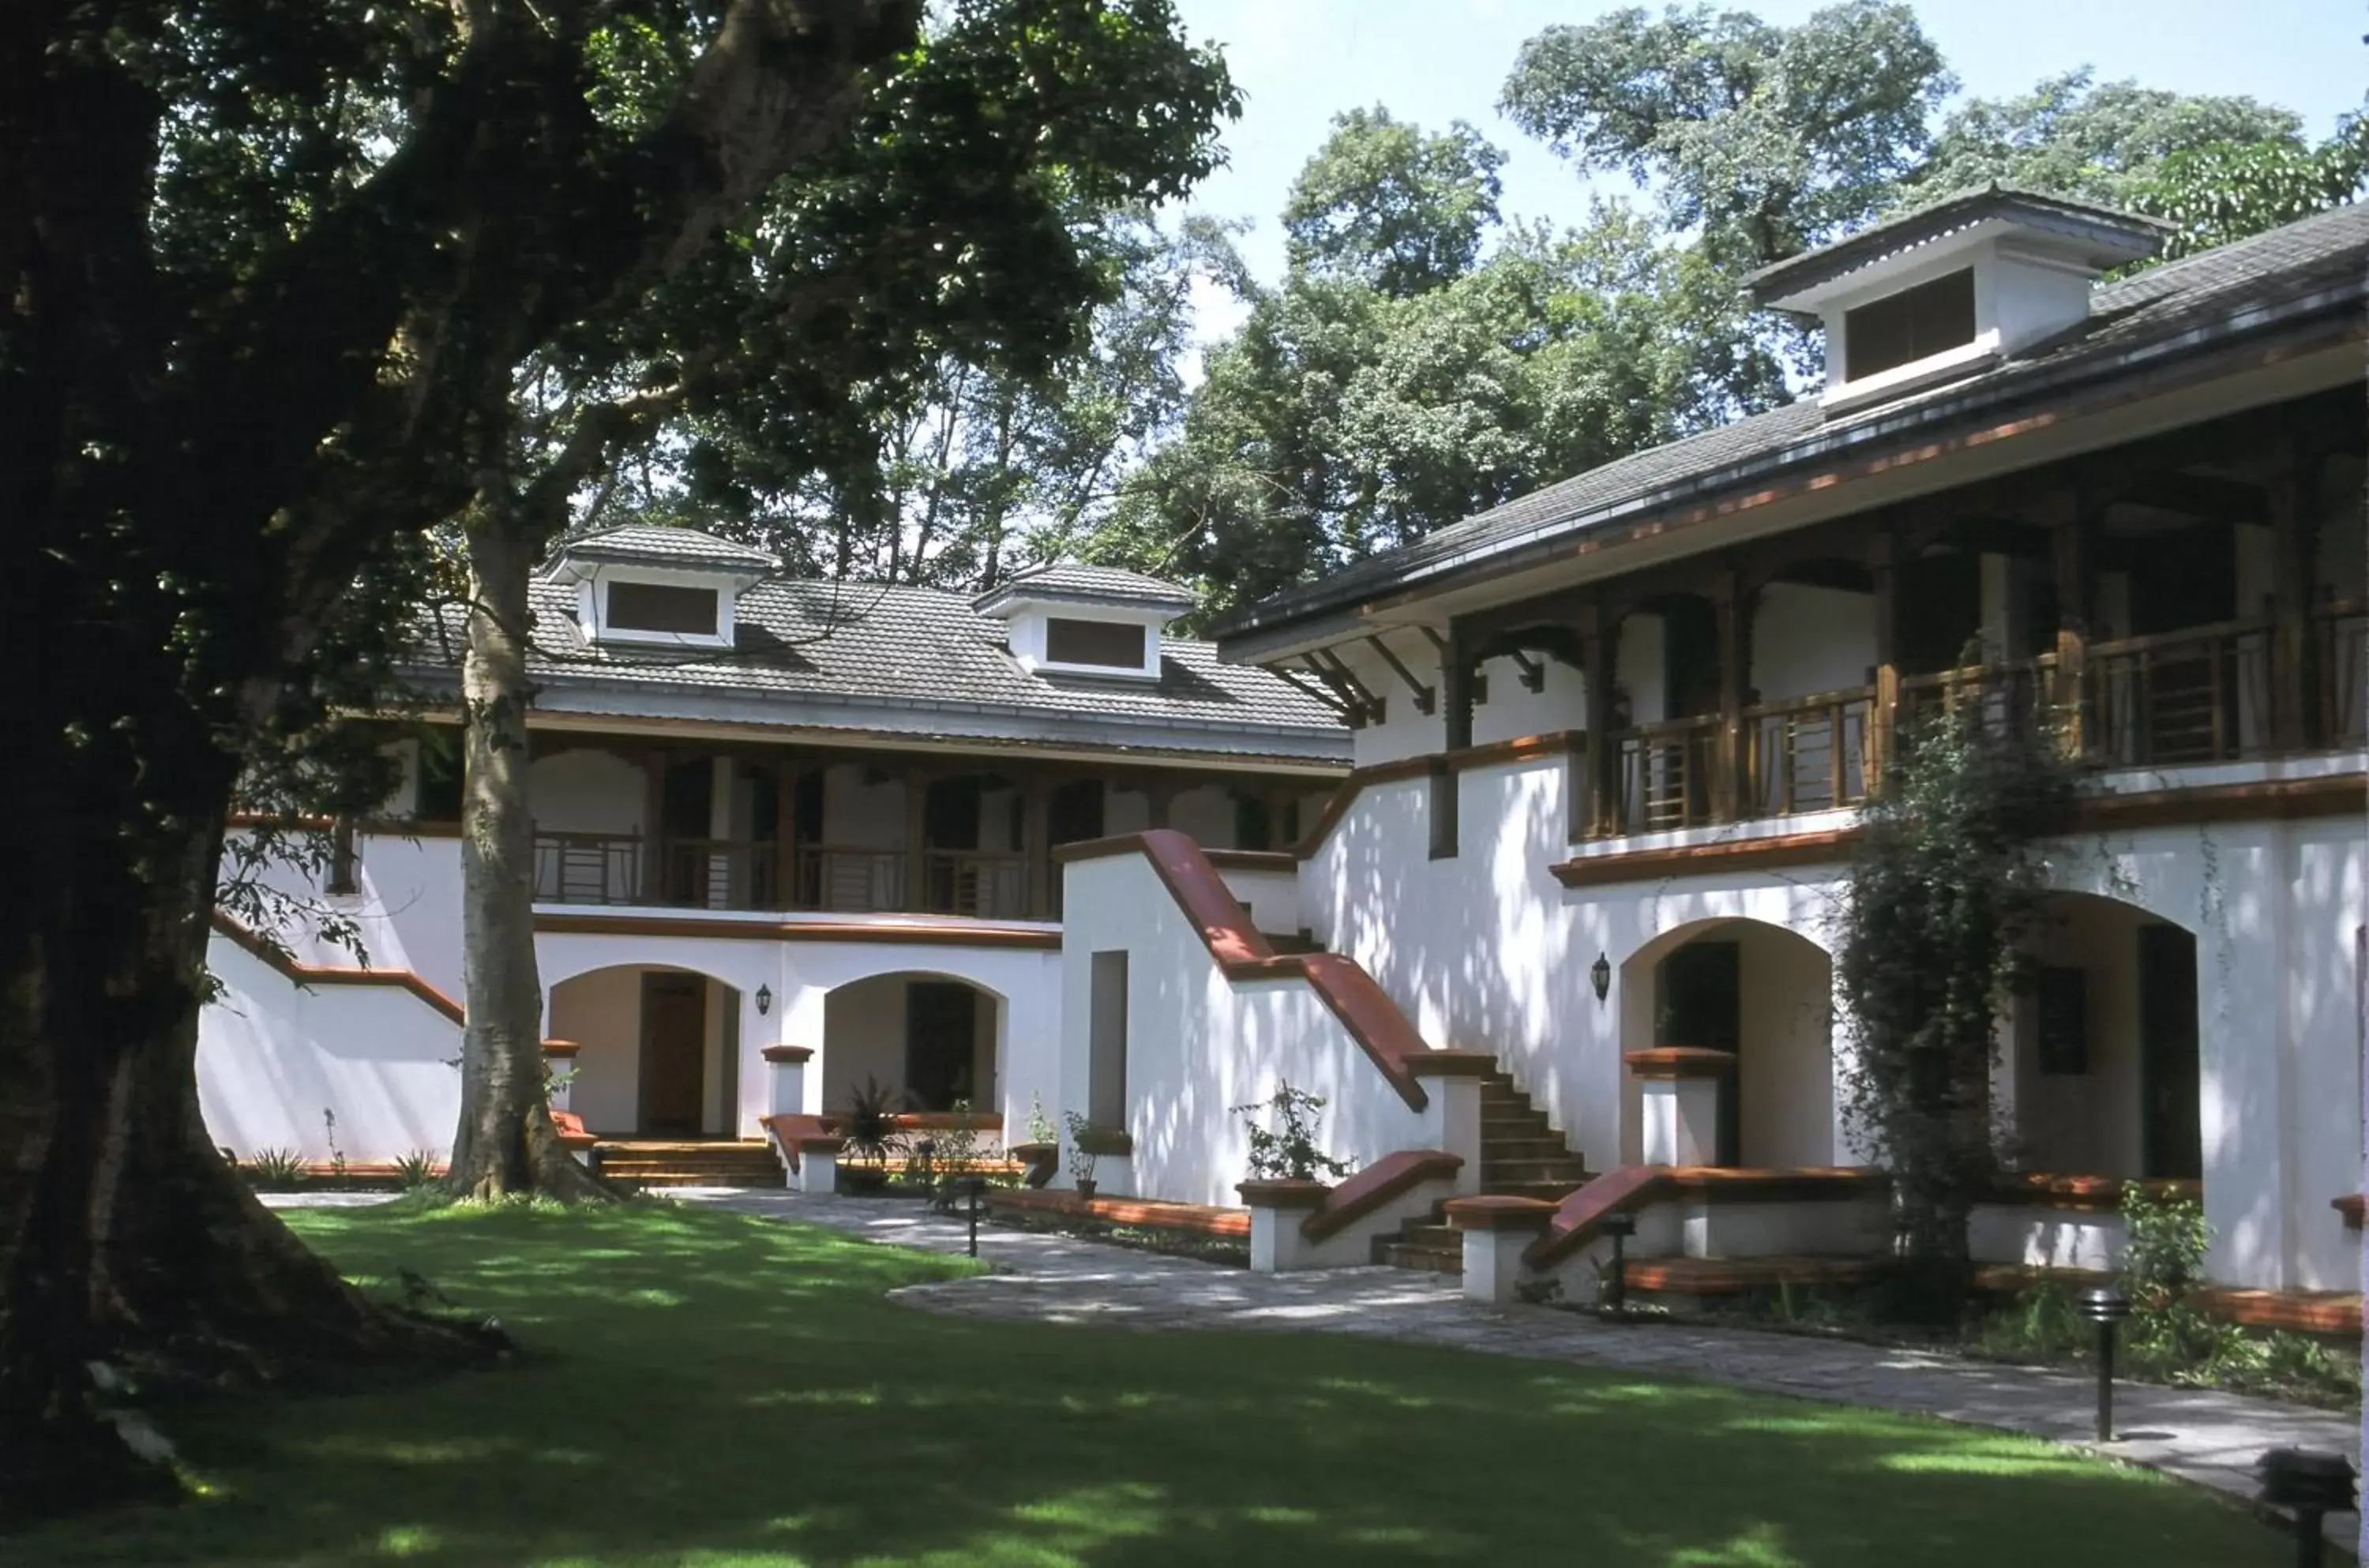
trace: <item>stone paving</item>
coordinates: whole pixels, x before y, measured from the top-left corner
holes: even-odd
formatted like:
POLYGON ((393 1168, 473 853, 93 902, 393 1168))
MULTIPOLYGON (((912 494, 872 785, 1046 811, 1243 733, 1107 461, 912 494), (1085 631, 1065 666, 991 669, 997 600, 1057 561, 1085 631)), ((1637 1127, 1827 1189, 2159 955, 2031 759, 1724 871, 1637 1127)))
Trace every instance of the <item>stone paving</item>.
MULTIPOLYGON (((1617 1325, 1544 1307, 1490 1307, 1467 1300, 1450 1277, 1374 1266, 1267 1276, 1054 1234, 981 1226, 978 1250, 998 1272, 979 1277, 902 1288, 893 1299, 933 1312, 1133 1328, 1328 1332, 1708 1379, 1768 1392, 1909 1412, 2092 1448, 2095 1382, 2085 1375, 1971 1361, 1934 1353, 1802 1335, 1650 1323, 1617 1325)), ((2123 1383, 2116 1391, 2117 1441, 2098 1452, 2250 1500, 2257 1491, 2253 1464, 2263 1450, 2279 1445, 2338 1450, 2359 1462, 2358 1431, 2352 1416, 2226 1393, 2123 1383)), ((754 1214, 825 1225, 877 1241, 942 1253, 964 1251, 967 1228, 910 1202, 718 1189, 678 1189, 671 1196, 754 1214)), ((2351 1515, 2330 1517, 2329 1537, 2350 1547, 2359 1524, 2351 1515)))

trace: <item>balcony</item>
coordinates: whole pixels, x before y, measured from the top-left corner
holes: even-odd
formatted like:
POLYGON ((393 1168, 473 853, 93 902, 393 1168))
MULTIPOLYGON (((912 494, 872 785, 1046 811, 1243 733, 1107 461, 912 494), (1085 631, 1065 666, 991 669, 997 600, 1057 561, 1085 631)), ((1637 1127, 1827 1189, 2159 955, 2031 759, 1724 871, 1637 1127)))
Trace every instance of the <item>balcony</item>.
POLYGON ((907 851, 827 843, 782 846, 771 841, 689 839, 649 840, 632 834, 538 832, 535 839, 534 895, 537 902, 772 912, 925 913, 1004 920, 1031 919, 1026 856, 1018 853, 928 849, 922 853, 918 897, 910 881, 907 851))
POLYGON ((2272 619, 2226 623, 2090 645, 2081 654, 2077 690, 2068 706, 2066 670, 2055 655, 1902 677, 1887 725, 1873 685, 1742 707, 1732 727, 1723 715, 1706 715, 1634 727, 1611 734, 1611 776, 1591 836, 1611 837, 1691 828, 1720 821, 1779 819, 1863 805, 1882 778, 1887 733, 1971 712, 1987 727, 2033 729, 2061 715, 2083 761, 2103 770, 2237 762, 2318 750, 2359 749, 2369 743, 2369 605, 2349 601, 2320 606, 2308 620, 2292 672, 2282 677, 2278 626, 2272 619))

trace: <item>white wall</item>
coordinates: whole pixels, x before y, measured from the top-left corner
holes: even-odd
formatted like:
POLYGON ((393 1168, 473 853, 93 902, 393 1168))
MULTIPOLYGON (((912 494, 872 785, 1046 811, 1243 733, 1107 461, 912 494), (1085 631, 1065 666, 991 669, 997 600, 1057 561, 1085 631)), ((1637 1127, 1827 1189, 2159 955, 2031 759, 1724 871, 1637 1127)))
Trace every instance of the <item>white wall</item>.
POLYGON ((855 1088, 873 1079, 892 1091, 905 1088, 909 982, 903 976, 866 979, 834 990, 826 999, 821 1052, 822 1112, 844 1111, 855 1088))
POLYGON ((2022 1170, 2135 1177, 2143 1173, 2137 932, 2146 916, 2126 905, 2083 898, 2053 900, 2031 947, 2042 963, 2083 970, 2088 1069, 2084 1074, 2044 1074, 2040 1070, 2037 1007, 2027 1001, 2014 1009, 2014 1126, 2022 1170))
POLYGON ((1532 664, 1542 666, 1543 682, 1540 692, 1533 692, 1522 686, 1519 668, 1509 658, 1491 658, 1482 663, 1489 700, 1474 706, 1473 737, 1476 745, 1585 728, 1585 683, 1583 672, 1543 655, 1532 655, 1532 664))
POLYGON ((1239 846, 1236 842, 1234 799, 1230 791, 1221 785, 1203 785, 1179 792, 1170 803, 1169 826, 1186 834, 1205 848, 1265 847, 1262 845, 1239 846))
POLYGON ((864 765, 841 763, 830 766, 825 773, 822 841, 836 846, 889 849, 903 848, 906 824, 905 789, 902 781, 891 772, 876 784, 865 784, 868 770, 864 765))
POLYGON ((530 791, 536 828, 543 831, 617 834, 642 833, 648 781, 641 768, 603 749, 576 748, 535 760, 530 771, 530 791))
POLYGON ((600 969, 550 989, 549 1028, 551 1037, 576 1040, 581 1048, 574 1063, 577 1074, 570 1090, 569 1106, 590 1131, 624 1133, 635 1129, 638 1121, 642 978, 646 970, 638 966, 600 969))
POLYGON ((245 1159, 267 1149, 293 1150, 310 1160, 326 1162, 333 1154, 322 1111, 336 1113, 336 1150, 352 1163, 386 1163, 418 1150, 443 1159, 452 1147, 460 1104, 460 1027, 413 993, 394 985, 338 985, 303 990, 236 944, 217 934, 209 944, 207 963, 224 990, 201 1012, 196 1066, 201 1114, 212 1139, 245 1159))
POLYGON ((1837 1162, 1834 1127, 1835 1088, 1830 1037, 1832 987, 1828 956, 1821 947, 1792 933, 1767 925, 1745 924, 1731 929, 1739 944, 1741 1006, 1739 1049, 1739 1160, 1749 1167, 1826 1166, 1837 1162))
POLYGON ((1876 656, 1874 596, 1801 584, 1775 583, 1763 589, 1752 622, 1749 684, 1765 703, 1866 685, 1876 656))
POLYGON ((1127 1085, 1134 1154, 1125 1164, 1133 1192, 1172 1200, 1231 1205, 1240 1202, 1233 1187, 1248 1174, 1248 1141, 1231 1107, 1265 1099, 1282 1081, 1328 1098, 1319 1138, 1328 1151, 1359 1167, 1394 1150, 1425 1147, 1438 1133, 1408 1106, 1317 992, 1299 979, 1236 982, 1222 974, 1194 926, 1146 859, 1128 853, 1069 864, 1067 875, 1061 1094, 1047 1100, 1048 1110, 1088 1107, 1092 953, 1121 949, 1128 954, 1127 1085))
POLYGON ((1631 723, 1642 725, 1660 721, 1667 717, 1665 623, 1659 615, 1635 614, 1624 619, 1619 631, 1616 672, 1617 686, 1629 694, 1631 723))

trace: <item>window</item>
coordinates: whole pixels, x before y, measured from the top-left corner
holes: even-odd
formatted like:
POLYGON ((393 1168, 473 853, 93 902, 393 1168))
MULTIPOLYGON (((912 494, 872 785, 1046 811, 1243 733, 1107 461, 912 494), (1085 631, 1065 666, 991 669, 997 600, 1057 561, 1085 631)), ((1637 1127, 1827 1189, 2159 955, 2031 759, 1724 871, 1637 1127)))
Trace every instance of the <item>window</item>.
POLYGON ((1088 1114, 1090 1122, 1100 1127, 1123 1127, 1127 1122, 1127 1068, 1128 993, 1128 954, 1125 949, 1093 952, 1090 961, 1088 1114))
POLYGON ((1848 312, 1845 318, 1846 381, 1856 381, 1971 343, 1975 337, 1974 273, 1968 268, 1848 312))
POLYGON ((1052 663, 1098 666, 1139 670, 1145 668, 1145 628, 1139 624, 1049 617, 1046 624, 1046 658, 1052 663))
POLYGON ((617 630, 715 636, 718 632, 717 594, 715 589, 650 583, 615 581, 608 585, 605 626, 617 630))

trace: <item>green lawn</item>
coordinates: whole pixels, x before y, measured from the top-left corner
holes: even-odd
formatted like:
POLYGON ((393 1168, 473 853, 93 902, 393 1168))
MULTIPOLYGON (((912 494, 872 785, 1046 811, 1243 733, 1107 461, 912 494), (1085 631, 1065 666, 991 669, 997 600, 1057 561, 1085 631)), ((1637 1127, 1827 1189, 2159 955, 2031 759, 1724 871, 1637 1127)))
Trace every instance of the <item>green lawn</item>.
POLYGON ((800 1228, 710 1212, 642 1206, 609 1212, 302 1213, 293 1222, 358 1278, 418 1268, 473 1310, 497 1313, 533 1352, 526 1366, 388 1394, 225 1406, 166 1417, 206 1493, 200 1500, 0 1539, 0 1562, 46 1564, 424 1564, 442 1568, 750 1564, 1567 1563, 1685 1568, 1845 1568, 1901 1563, 2244 1568, 2288 1562, 2287 1543, 2216 1500, 2020 1439, 1704 1386, 1318 1335, 1162 1334, 966 1323, 887 1304, 883 1290, 967 1267, 800 1228))

